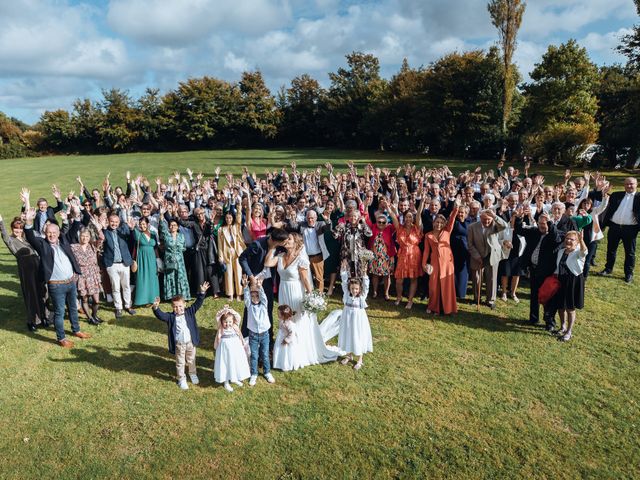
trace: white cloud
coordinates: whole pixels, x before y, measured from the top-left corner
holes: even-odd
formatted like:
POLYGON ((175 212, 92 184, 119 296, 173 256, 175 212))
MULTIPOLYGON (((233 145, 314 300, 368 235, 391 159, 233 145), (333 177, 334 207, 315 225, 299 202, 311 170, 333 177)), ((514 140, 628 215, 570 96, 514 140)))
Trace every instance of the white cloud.
POLYGON ((235 73, 240 73, 249 69, 249 65, 245 59, 238 57, 232 52, 228 52, 225 56, 224 61, 224 67, 229 70, 235 73))
POLYGON ((184 46, 199 42, 210 35, 225 31, 233 31, 251 35, 258 35, 284 25, 290 17, 290 12, 286 1, 272 0, 237 0, 233 2, 219 2, 211 0, 112 0, 108 6, 107 19, 112 29, 137 41, 153 45, 174 46, 184 46))

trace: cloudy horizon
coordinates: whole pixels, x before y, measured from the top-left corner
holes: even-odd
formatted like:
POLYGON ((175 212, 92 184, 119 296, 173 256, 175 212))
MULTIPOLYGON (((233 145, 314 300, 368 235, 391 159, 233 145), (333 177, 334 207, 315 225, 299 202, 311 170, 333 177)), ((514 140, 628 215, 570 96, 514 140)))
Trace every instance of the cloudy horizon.
MULTIPOLYGON (((381 0, 377 1, 355 0, 237 0, 233 3, 207 0, 17 0, 0 4, 0 111, 32 125, 45 110, 70 109, 75 98, 101 99, 101 89, 118 88, 127 90, 137 99, 148 86, 166 92, 188 78, 208 75, 235 82, 244 70, 260 70, 273 94, 297 75, 308 73, 326 87, 329 83, 328 74, 345 65, 345 55, 353 51, 371 53, 379 58, 383 77, 389 78, 398 71, 404 57, 413 66, 427 65, 448 53, 489 47, 496 42, 497 32, 491 24, 484 0, 381 0)), ((558 44, 574 38, 587 49, 592 60, 599 65, 625 62, 613 49, 638 19, 632 0, 529 0, 520 33, 515 60, 522 74, 526 76, 551 44, 558 44)))

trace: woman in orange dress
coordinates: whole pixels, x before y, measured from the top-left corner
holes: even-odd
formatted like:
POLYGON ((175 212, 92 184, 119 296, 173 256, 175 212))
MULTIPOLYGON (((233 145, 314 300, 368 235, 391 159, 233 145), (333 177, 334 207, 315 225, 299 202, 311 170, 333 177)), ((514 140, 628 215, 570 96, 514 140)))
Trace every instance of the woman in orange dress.
POLYGON ((442 215, 438 215, 433 222, 433 230, 425 235, 425 246, 422 261, 423 270, 429 274, 429 301, 426 313, 436 313, 449 314, 457 312, 455 281, 455 271, 453 255, 450 243, 450 237, 460 204, 457 199, 448 220, 442 215))
POLYGON ((389 210, 390 215, 394 226, 396 230, 396 238, 399 248, 397 255, 397 266, 395 272, 395 283, 397 299, 395 303, 398 306, 402 300, 403 292, 403 280, 406 278, 410 279, 410 283, 408 301, 405 308, 412 309, 413 301, 417 288, 418 278, 422 275, 421 260, 421 252, 419 246, 423 237, 421 217, 425 206, 426 195, 424 195, 417 212, 407 211, 404 215, 404 222, 401 226, 398 219, 398 213, 397 206, 393 205, 389 210))

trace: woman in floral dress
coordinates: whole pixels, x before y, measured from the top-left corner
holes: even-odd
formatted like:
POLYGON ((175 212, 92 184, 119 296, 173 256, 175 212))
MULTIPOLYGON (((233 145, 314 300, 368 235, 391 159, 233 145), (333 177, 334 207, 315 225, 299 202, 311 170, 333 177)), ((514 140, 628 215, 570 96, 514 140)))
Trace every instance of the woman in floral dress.
POLYGON ((78 277, 77 286, 78 293, 81 298, 81 306, 90 323, 96 326, 103 321, 97 315, 99 307, 99 296, 101 288, 101 281, 100 268, 98 264, 98 250, 104 240, 104 236, 101 229, 96 229, 99 233, 96 241, 91 241, 92 237, 91 232, 88 228, 83 228, 79 233, 79 243, 71 244, 71 248, 80 267, 81 275, 78 277), (92 301, 91 308, 89 305, 89 299, 91 297, 92 301))
POLYGON ((389 223, 387 217, 383 213, 379 213, 375 218, 375 224, 367 216, 367 223, 372 230, 372 234, 368 245, 374 256, 369 265, 369 272, 372 276, 373 298, 377 298, 379 282, 382 278, 384 285, 384 296, 385 300, 389 300, 390 277, 393 273, 394 269, 396 250, 393 234, 395 233, 395 227, 389 223))
POLYGON ((340 258, 341 262, 346 259, 349 265, 350 277, 354 277, 361 278, 367 275, 368 262, 361 259, 362 252, 366 249, 366 243, 368 238, 372 236, 372 232, 370 228, 362 217, 357 209, 347 210, 346 219, 345 223, 339 223, 333 232, 334 237, 342 241, 340 258))

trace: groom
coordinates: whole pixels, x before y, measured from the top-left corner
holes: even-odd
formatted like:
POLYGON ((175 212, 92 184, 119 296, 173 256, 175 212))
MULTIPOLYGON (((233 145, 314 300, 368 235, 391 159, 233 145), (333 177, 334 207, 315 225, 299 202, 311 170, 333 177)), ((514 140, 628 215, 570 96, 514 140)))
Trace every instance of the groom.
MULTIPOLYGON (((289 234, 285 230, 276 228, 271 231, 269 236, 258 239, 249 245, 240 256, 239 260, 243 273, 247 275, 253 287, 256 282, 256 275, 263 271, 265 258, 269 250, 275 247, 282 247, 287 239, 289 234)), ((268 312, 271 325, 269 329, 270 343, 270 352, 273 348, 274 341, 273 328, 273 311, 274 293, 273 288, 276 269, 270 267, 268 278, 264 278, 262 285, 268 301, 268 312)), ((243 336, 248 337, 247 316, 247 311, 245 308, 243 316, 242 328, 241 329, 243 336)))

